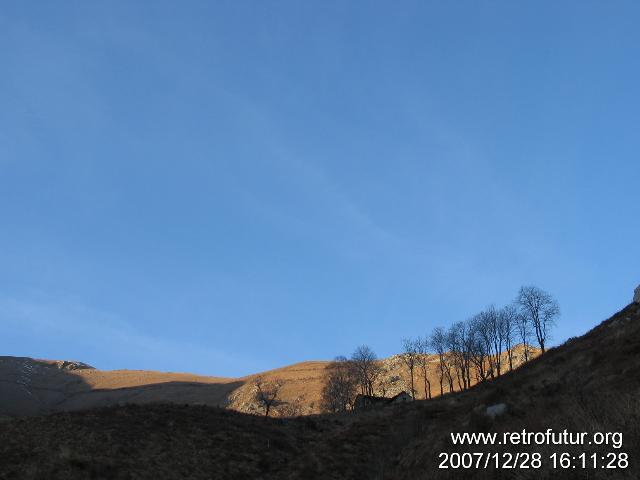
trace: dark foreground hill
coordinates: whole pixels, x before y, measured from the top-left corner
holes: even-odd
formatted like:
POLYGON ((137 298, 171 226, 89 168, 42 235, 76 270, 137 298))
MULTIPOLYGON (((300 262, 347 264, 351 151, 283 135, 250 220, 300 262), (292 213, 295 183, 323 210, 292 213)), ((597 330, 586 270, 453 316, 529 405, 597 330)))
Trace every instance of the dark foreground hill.
MULTIPOLYGON (((448 395, 429 401, 421 401, 358 413, 288 419, 268 419, 205 406, 155 405, 130 405, 10 420, 0 423, 0 479, 78 479, 83 478, 148 479, 403 479, 488 478, 539 479, 563 478, 590 479, 640 479, 640 305, 632 304, 582 337, 573 339, 513 372, 462 393, 448 395), (556 431, 622 433, 622 446, 609 445, 503 445, 453 446, 450 432, 520 432, 524 429, 531 432, 556 431), (439 469, 441 452, 496 453, 502 466, 508 453, 538 453, 541 459, 541 468, 491 468, 439 469), (551 454, 565 452, 575 458, 567 468, 553 468, 551 454), (506 411, 492 419, 485 412, 495 406, 506 411), (580 454, 584 452, 588 461, 583 469, 580 454), (596 463, 593 467, 591 453, 596 453, 596 463)), ((524 467, 521 454, 518 466, 524 467)))

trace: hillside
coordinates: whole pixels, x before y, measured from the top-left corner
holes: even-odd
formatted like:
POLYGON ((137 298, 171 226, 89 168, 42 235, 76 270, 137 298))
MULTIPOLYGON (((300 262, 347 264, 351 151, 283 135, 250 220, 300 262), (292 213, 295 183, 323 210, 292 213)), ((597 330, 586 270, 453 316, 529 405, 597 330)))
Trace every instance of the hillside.
POLYGON ((363 412, 287 419, 270 419, 202 406, 182 406, 171 404, 145 406, 129 405, 9 420, 0 425, 0 478, 32 478, 71 479, 78 478, 353 479, 478 478, 549 479, 553 478, 630 479, 639 478, 640 433, 640 305, 633 303, 582 337, 571 340, 509 374, 461 393, 363 412), (548 429, 591 432, 622 432, 624 440, 622 450, 630 456, 628 469, 551 469, 548 455, 564 451, 604 454, 615 451, 612 446, 492 446, 456 447, 450 443, 450 432, 518 432, 524 428, 542 433, 548 429), (547 461, 540 469, 519 469, 439 470, 438 452, 488 451, 539 452, 547 461), (506 413, 493 419, 486 415, 488 405, 505 404, 506 413))
MULTIPOLYGON (((253 379, 259 375, 268 381, 278 379, 284 382, 280 395, 283 405, 295 408, 296 413, 305 415, 320 413, 320 401, 325 368, 329 362, 318 361, 304 362, 240 378, 211 377, 184 373, 126 370, 102 371, 79 362, 40 360, 23 357, 0 357, 0 415, 29 415, 101 407, 126 403, 144 404, 158 402, 199 405, 220 406, 247 413, 260 413, 260 408, 254 398, 255 389, 253 379)), ((397 354, 381 361, 385 371, 385 394, 392 395, 410 389, 408 372, 397 354)), ((429 373, 433 395, 439 395, 435 367, 436 357, 432 355, 430 360, 434 366, 429 373)), ((516 366, 524 361, 522 348, 516 350, 516 366)), ((416 374, 416 384, 420 386, 423 378, 416 374)), ((417 398, 424 398, 424 392, 420 387, 417 398)))

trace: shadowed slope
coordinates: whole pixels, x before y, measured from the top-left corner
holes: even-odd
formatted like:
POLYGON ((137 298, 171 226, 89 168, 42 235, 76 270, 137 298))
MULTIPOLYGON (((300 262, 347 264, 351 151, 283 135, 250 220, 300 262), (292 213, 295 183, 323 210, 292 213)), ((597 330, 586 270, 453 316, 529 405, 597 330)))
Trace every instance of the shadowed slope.
MULTIPOLYGON (((214 408, 171 405, 127 406, 7 421, 0 425, 0 478, 170 478, 357 479, 534 478, 538 480, 555 478, 632 479, 639 478, 640 427, 640 305, 631 305, 584 336, 566 343, 514 372, 461 393, 355 414, 330 415, 280 420, 240 414, 214 408), (632 460, 627 470, 550 470, 548 461, 540 470, 439 470, 438 452, 460 451, 506 452, 510 447, 456 447, 451 444, 450 431, 490 432, 520 431, 524 428, 533 431, 557 430, 623 432, 624 450, 632 460), (484 414, 487 406, 505 402, 508 412, 492 421, 484 414)), ((546 456, 569 447, 519 446, 518 451, 536 451, 546 456)))
MULTIPOLYGON (((296 411, 304 415, 320 413, 321 397, 326 367, 329 361, 308 361, 236 379, 179 373, 133 370, 121 370, 105 371, 92 368, 78 362, 48 361, 16 357, 0 357, 0 415, 31 415, 59 411, 90 408, 125 403, 169 402, 223 406, 246 413, 262 413, 261 407, 255 402, 255 387, 253 381, 259 374, 265 381, 279 380, 284 383, 279 395, 283 404, 294 406, 296 411)), ((391 396, 410 389, 409 375, 406 366, 398 355, 379 360, 384 369, 385 394, 391 396)), ((437 356, 429 355, 431 366, 429 373, 433 396, 439 395, 437 372, 437 356)), ((524 360, 522 347, 515 347, 515 365, 519 366, 524 360)), ((424 398, 421 376, 416 373, 417 398, 424 398)))
POLYGON ((200 376, 191 374, 125 370, 113 371, 100 371, 87 366, 74 362, 39 360, 23 357, 0 357, 0 415, 16 416, 41 414, 55 411, 81 409, 96 407, 128 402, 132 403, 167 402, 201 404, 213 406, 227 406, 230 393, 242 385, 243 381, 227 378, 200 376))

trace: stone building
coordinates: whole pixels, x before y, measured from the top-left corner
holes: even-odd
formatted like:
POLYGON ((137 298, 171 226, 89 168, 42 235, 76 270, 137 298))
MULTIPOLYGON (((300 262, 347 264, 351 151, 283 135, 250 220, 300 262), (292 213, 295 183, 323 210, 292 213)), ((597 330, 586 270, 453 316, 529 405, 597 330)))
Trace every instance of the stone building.
POLYGON ((406 391, 402 391, 393 397, 380 397, 358 394, 354 402, 354 409, 359 410, 391 404, 404 403, 412 400, 412 398, 406 391))

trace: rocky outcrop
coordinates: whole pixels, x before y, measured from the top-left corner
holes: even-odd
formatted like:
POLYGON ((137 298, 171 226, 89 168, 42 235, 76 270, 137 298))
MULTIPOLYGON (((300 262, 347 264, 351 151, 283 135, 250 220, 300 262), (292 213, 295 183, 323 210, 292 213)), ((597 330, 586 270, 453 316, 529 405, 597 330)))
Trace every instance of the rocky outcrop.
POLYGON ((74 370, 91 369, 95 369, 91 366, 82 362, 72 361, 60 360, 56 360, 58 361, 53 361, 52 365, 61 370, 74 370))
POLYGON ((634 295, 633 302, 638 303, 640 304, 640 284, 635 290, 634 295))
POLYGON ((508 411, 508 407, 507 404, 503 403, 497 403, 499 404, 492 405, 486 408, 485 414, 492 419, 494 419, 499 416, 503 415, 508 411))

